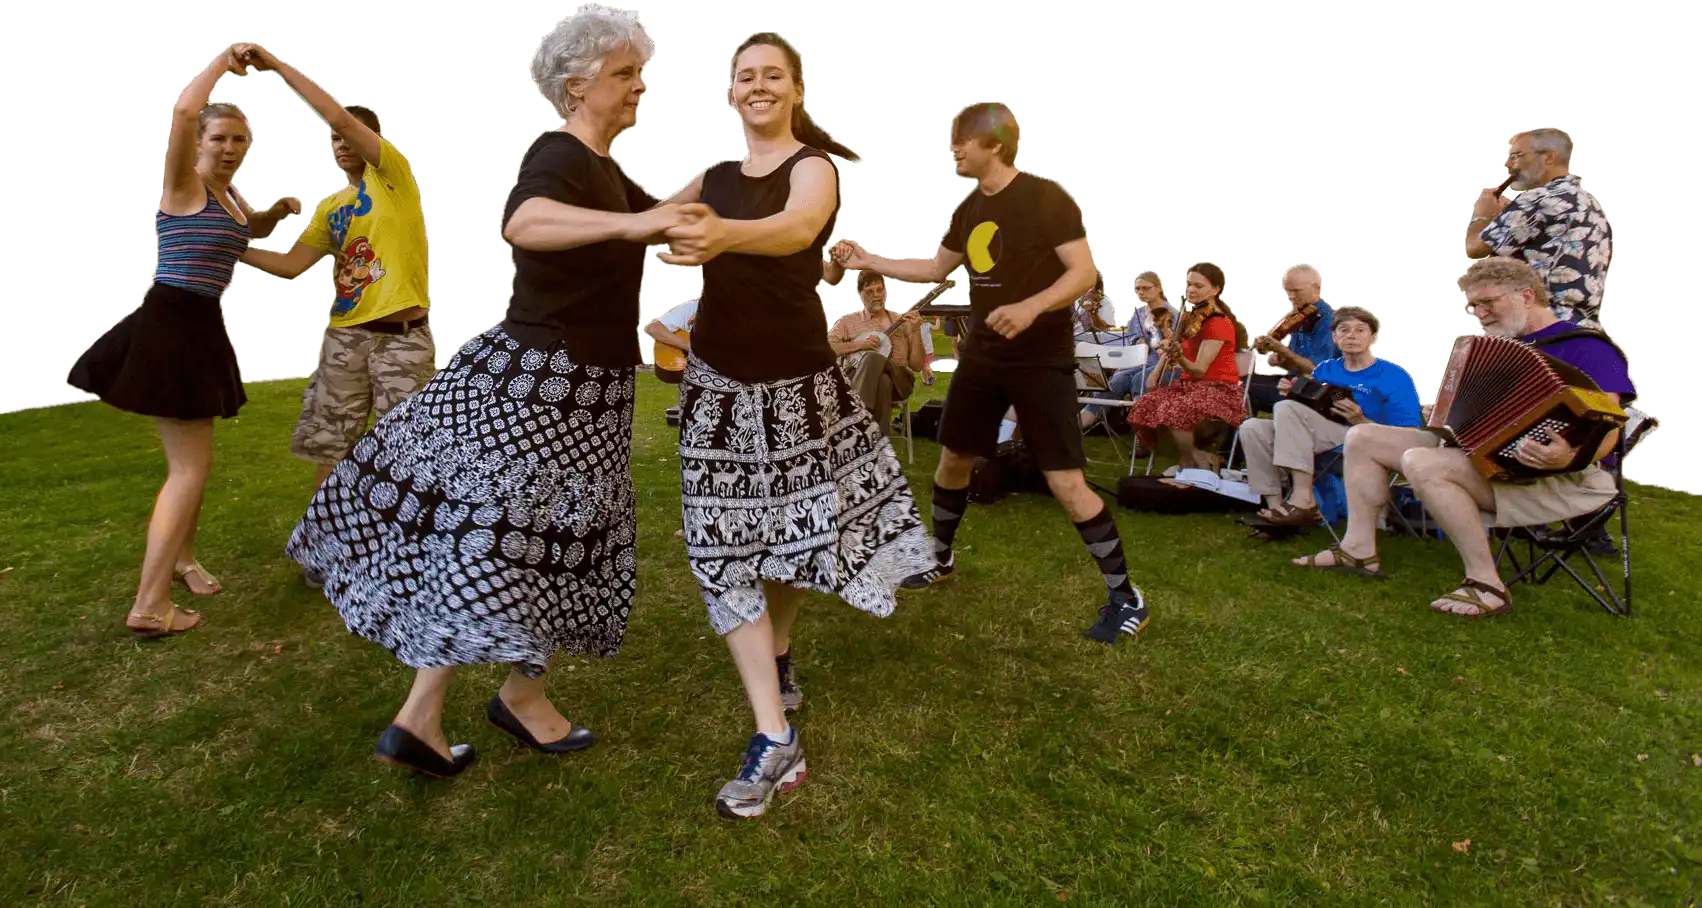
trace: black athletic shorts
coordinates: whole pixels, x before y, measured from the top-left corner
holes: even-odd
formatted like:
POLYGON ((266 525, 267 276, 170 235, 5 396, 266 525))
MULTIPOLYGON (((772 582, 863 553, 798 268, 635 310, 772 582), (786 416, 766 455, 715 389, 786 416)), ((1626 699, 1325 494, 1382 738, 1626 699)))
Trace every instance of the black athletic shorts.
POLYGON ((958 454, 992 458, 996 450, 1000 426, 1007 409, 1014 406, 1022 440, 1040 470, 1082 469, 1085 463, 1074 367, 1007 366, 963 361, 952 374, 938 432, 938 443, 958 454))

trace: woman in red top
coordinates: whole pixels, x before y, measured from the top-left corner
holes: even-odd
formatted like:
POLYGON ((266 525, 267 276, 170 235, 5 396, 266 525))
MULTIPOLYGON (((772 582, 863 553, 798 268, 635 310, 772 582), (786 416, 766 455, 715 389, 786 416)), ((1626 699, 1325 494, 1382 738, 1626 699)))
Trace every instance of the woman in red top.
POLYGON ((1142 443, 1150 448, 1156 441, 1158 428, 1166 429, 1178 449, 1180 468, 1210 468, 1208 457, 1195 449, 1194 432, 1199 423, 1215 417, 1237 427, 1247 415, 1235 354, 1248 346, 1246 331, 1219 297, 1224 283, 1223 271, 1211 263, 1199 263, 1188 271, 1185 294, 1190 310, 1213 309, 1194 333, 1181 339, 1179 349, 1173 346, 1170 359, 1182 372, 1175 382, 1163 387, 1153 387, 1160 375, 1155 371, 1149 379, 1149 392, 1138 399, 1127 415, 1129 423, 1137 429, 1142 443))

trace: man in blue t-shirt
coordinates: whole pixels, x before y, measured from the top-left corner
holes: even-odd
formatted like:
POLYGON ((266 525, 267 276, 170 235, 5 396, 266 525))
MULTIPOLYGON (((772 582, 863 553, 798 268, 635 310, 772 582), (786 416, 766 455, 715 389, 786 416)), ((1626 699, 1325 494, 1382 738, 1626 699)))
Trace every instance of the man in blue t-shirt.
MULTIPOLYGON (((1313 313, 1301 326, 1290 333, 1286 345, 1267 335, 1255 338, 1251 344, 1259 351, 1268 354, 1268 365, 1286 370, 1285 377, 1307 374, 1319 363, 1339 357, 1343 354, 1333 341, 1333 308, 1321 299, 1321 277, 1316 268, 1306 264, 1298 264, 1285 271, 1282 285, 1296 313, 1311 306, 1313 313)), ((1284 393, 1276 388, 1280 380, 1277 376, 1254 374, 1248 396, 1254 413, 1271 412, 1284 393)))
MULTIPOLYGON (((1333 345, 1342 351, 1341 357, 1324 360, 1306 370, 1314 381, 1351 389, 1352 397, 1335 402, 1329 417, 1296 400, 1279 400, 1273 407, 1273 417, 1247 420, 1238 430, 1246 457, 1249 489, 1263 497, 1266 508, 1259 515, 1270 524, 1293 526, 1313 526, 1321 519, 1313 491, 1313 458, 1344 443, 1351 426, 1369 424, 1415 427, 1421 424, 1419 399, 1411 376, 1397 364, 1378 359, 1370 353, 1380 327, 1375 315, 1358 307, 1345 307, 1333 313, 1333 345), (1283 473, 1287 473, 1293 487, 1285 502, 1281 487, 1283 473)), ((1286 396, 1293 383, 1293 378, 1283 378, 1277 387, 1286 396)))
MULTIPOLYGON (((1503 528, 1544 525, 1587 515, 1617 495, 1616 480, 1598 464, 1616 448, 1618 432, 1610 433, 1590 455, 1588 467, 1563 472, 1579 452, 1562 437, 1541 441, 1528 435, 1517 443, 1514 456, 1530 469, 1554 471, 1535 479, 1489 481, 1477 472, 1462 449, 1438 446, 1439 438, 1428 431, 1368 425, 1348 431, 1345 469, 1349 517, 1347 530, 1338 546, 1294 561, 1299 566, 1380 576, 1374 525, 1387 498, 1389 474, 1397 470, 1406 476, 1428 512, 1456 548, 1464 563, 1465 579, 1430 605, 1435 611, 1467 618, 1488 617, 1511 609, 1510 593, 1500 579, 1484 522, 1503 528)), ((1545 283, 1528 264, 1505 256, 1477 260, 1457 282, 1486 335, 1518 339, 1581 371, 1622 408, 1637 397, 1623 354, 1602 335, 1556 340, 1560 335, 1581 330, 1577 324, 1560 320, 1550 311, 1545 283)))

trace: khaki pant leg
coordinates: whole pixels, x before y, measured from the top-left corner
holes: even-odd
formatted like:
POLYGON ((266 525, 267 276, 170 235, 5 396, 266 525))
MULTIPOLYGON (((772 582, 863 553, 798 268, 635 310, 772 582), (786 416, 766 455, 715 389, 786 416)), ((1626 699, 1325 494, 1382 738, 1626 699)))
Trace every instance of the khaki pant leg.
POLYGON ((1273 408, 1275 435, 1273 461, 1277 467, 1309 474, 1313 472, 1315 455, 1332 449, 1344 443, 1349 427, 1324 417, 1305 405, 1289 400, 1281 400, 1273 408))

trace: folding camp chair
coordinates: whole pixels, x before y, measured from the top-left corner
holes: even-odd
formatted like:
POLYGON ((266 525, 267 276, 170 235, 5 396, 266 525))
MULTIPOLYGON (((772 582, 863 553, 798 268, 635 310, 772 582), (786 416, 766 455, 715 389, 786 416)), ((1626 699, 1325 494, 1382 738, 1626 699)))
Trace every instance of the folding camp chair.
POLYGON ((1630 451, 1658 426, 1658 420, 1627 406, 1631 418, 1621 432, 1610 472, 1615 481, 1616 493, 1608 502, 1590 513, 1561 522, 1559 526, 1520 527, 1502 531, 1502 540, 1496 554, 1498 569, 1505 558, 1516 572, 1506 585, 1526 581, 1539 585, 1546 583, 1557 571, 1564 571, 1602 607, 1616 616, 1630 617, 1632 613, 1630 554, 1627 507, 1628 499, 1623 480, 1623 463, 1630 451), (1619 545, 1622 573, 1620 590, 1614 589, 1588 548, 1589 542, 1617 514, 1619 521, 1619 545), (1572 565, 1572 559, 1582 559, 1596 582, 1590 583, 1572 565), (1514 548, 1516 542, 1524 542, 1525 556, 1523 565, 1514 548))

